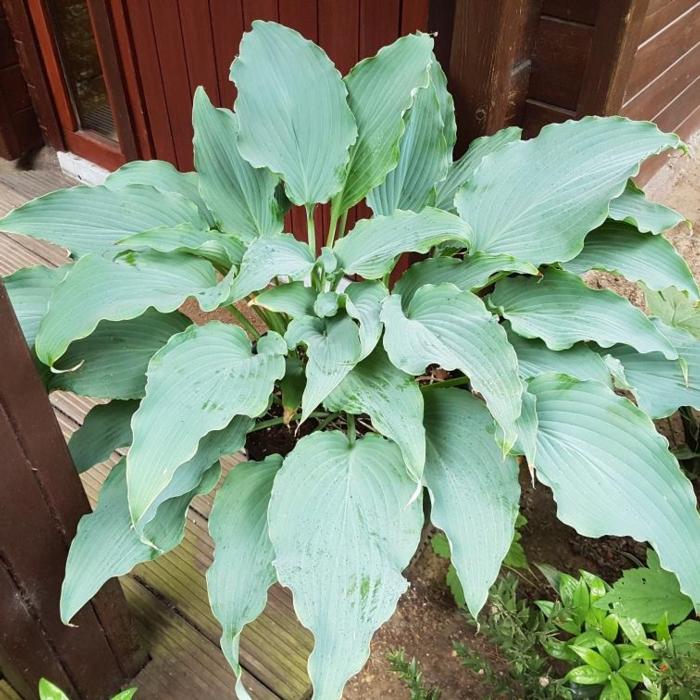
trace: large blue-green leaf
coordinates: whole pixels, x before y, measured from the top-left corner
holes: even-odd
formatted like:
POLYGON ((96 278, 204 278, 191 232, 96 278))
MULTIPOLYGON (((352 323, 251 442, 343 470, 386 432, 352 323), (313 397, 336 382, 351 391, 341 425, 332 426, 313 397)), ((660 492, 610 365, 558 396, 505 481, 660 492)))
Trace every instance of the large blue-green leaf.
POLYGON ((396 209, 419 211, 425 206, 433 203, 435 184, 444 179, 451 162, 451 155, 454 144, 454 108, 451 97, 447 91, 446 77, 437 60, 433 60, 430 69, 430 81, 427 87, 418 90, 413 105, 405 118, 406 126, 399 145, 400 154, 397 166, 389 172, 384 182, 373 189, 366 199, 375 215, 381 214, 386 215, 393 213, 396 209), (451 125, 445 124, 446 120, 451 121, 451 125))
POLYGON ((92 252, 99 253, 112 250, 115 243, 129 235, 161 226, 176 226, 187 222, 201 228, 206 228, 207 224, 196 204, 177 193, 162 192, 150 186, 132 185, 115 190, 103 185, 95 187, 81 186, 56 191, 30 201, 12 211, 0 220, 0 230, 43 239, 67 249, 76 257, 92 252))
POLYGON ((249 303, 279 313, 283 313, 295 318, 306 315, 312 315, 317 293, 312 287, 308 287, 301 281, 294 281, 269 288, 254 297, 249 303))
POLYGON ((657 234, 674 227, 684 221, 684 217, 674 210, 660 204, 647 201, 643 192, 630 179, 624 192, 618 197, 610 202, 609 218, 614 220, 625 222, 632 225, 642 232, 657 234))
POLYGON ((49 300, 54 289, 61 281, 71 268, 68 264, 57 268, 50 268, 39 266, 21 269, 9 275, 2 280, 27 343, 31 347, 34 343, 41 321, 47 312, 49 300))
POLYGON ((513 142, 486 157, 454 199, 457 209, 473 229, 475 250, 491 253, 504 253, 536 265, 569 260, 580 252, 586 234, 600 225, 607 218, 610 201, 624 192, 628 178, 637 174, 641 162, 648 157, 671 148, 681 147, 682 143, 677 136, 660 132, 651 122, 635 122, 619 117, 585 117, 580 120, 548 125, 534 139, 513 142))
POLYGON ((439 389, 425 391, 425 421, 427 448, 424 478, 431 496, 431 521, 446 533, 450 543, 451 559, 459 577, 467 606, 473 615, 477 615, 487 600, 489 588, 493 583, 513 539, 515 521, 518 514, 520 492, 517 463, 513 457, 503 458, 493 439, 491 416, 482 402, 468 392, 460 389, 439 389))
POLYGON ((342 432, 318 432, 301 439, 285 460, 275 479, 268 513, 269 533, 275 552, 275 567, 280 582, 292 590, 296 612, 301 622, 314 633, 315 645, 308 663, 315 697, 327 700, 338 700, 348 679, 361 669, 368 657, 370 640, 376 629, 392 615, 398 599, 408 585, 400 572, 406 567, 418 544, 423 517, 420 497, 409 504, 415 485, 406 472, 399 449, 392 443, 376 435, 369 435, 351 443, 342 432))
POLYGON ((368 279, 379 279, 392 269, 397 257, 404 252, 426 253, 434 246, 447 241, 456 241, 460 247, 468 247, 471 234, 469 226, 457 216, 431 207, 426 207, 419 213, 408 211, 397 211, 388 216, 376 216, 370 219, 363 219, 358 222, 350 233, 335 244, 334 250, 340 265, 347 274, 358 274, 368 279))
POLYGON ((61 619, 67 625, 73 617, 99 590, 106 581, 113 577, 127 574, 136 564, 152 560, 179 544, 184 534, 186 512, 193 497, 198 494, 208 492, 214 487, 220 476, 220 467, 217 463, 209 469, 196 487, 190 492, 162 505, 157 517, 149 525, 148 533, 150 538, 160 544, 158 548, 144 543, 133 529, 129 513, 124 459, 113 468, 101 489, 97 506, 94 512, 81 518, 76 534, 69 551, 60 602, 61 619))
POLYGON ((183 224, 176 227, 161 227, 126 237, 119 242, 122 247, 135 251, 146 251, 150 250, 166 253, 179 252, 192 254, 209 260, 221 270, 226 271, 232 266, 239 266, 245 250, 243 242, 232 234, 223 234, 215 230, 203 229, 198 229, 189 224, 183 224))
POLYGON ((48 312, 42 321, 36 339, 36 354, 44 364, 51 366, 63 355, 71 342, 91 335, 101 320, 120 321, 138 317, 151 307, 163 312, 175 311, 188 297, 196 298, 203 310, 212 310, 222 303, 228 295, 230 280, 226 278, 218 284, 215 271, 209 262, 183 253, 164 255, 149 252, 126 256, 113 261, 96 254, 85 255, 73 266, 68 274, 54 290, 50 300, 48 312))
POLYGON ((402 308, 402 296, 393 294, 385 300, 382 311, 382 320, 385 326, 384 346, 393 364, 409 374, 418 375, 423 373, 427 366, 435 363, 448 371, 458 369, 469 377, 473 388, 484 396, 489 409, 504 431, 504 451, 508 451, 516 439, 515 422, 520 414, 523 385, 518 376, 517 358, 508 341, 504 330, 486 308, 480 298, 449 283, 438 285, 425 285, 417 291, 406 308, 402 308))
POLYGON ((295 319, 289 324, 285 337, 290 348, 294 348, 301 344, 305 346, 308 359, 306 366, 306 383, 302 399, 302 421, 306 420, 313 411, 340 383, 361 359, 361 346, 358 328, 351 318, 343 313, 333 317, 323 319, 311 316, 305 316, 295 319))
POLYGON ((103 184, 110 189, 117 190, 130 185, 149 185, 162 192, 174 192, 195 203, 208 224, 213 224, 214 220, 211 213, 200 195, 198 186, 199 180, 197 173, 191 172, 181 173, 170 163, 159 160, 152 160, 146 161, 139 160, 126 163, 108 176, 103 184))
POLYGON ((435 206, 448 211, 455 211, 454 199, 457 192, 468 180, 482 161, 484 157, 500 149, 507 144, 520 139, 522 131, 519 127, 507 127, 489 136, 483 136, 472 141, 467 150, 458 160, 452 163, 444 180, 437 185, 435 206))
POLYGON ((360 61, 344 79, 348 93, 348 100, 357 124, 357 141, 351 149, 345 184, 341 192, 334 198, 333 209, 337 216, 363 199, 372 189, 383 182, 388 173, 394 169, 399 161, 399 144, 405 128, 403 116, 413 103, 416 91, 428 85, 432 57, 433 39, 425 33, 401 37, 391 45, 383 47, 375 56, 360 61))
POLYGON ((627 344, 642 352, 661 351, 669 360, 679 357, 670 343, 641 311, 625 299, 608 290, 592 290, 577 275, 552 268, 548 270, 541 279, 519 277, 500 280, 489 298, 491 304, 499 313, 510 321, 513 331, 526 338, 541 338, 551 350, 565 350, 580 341, 594 341, 605 348, 617 343, 627 344))
POLYGON ((314 265, 314 257, 308 245, 297 240, 290 234, 279 235, 256 238, 248 247, 243 257, 239 273, 234 279, 228 301, 233 302, 243 299, 250 293, 263 290, 276 277, 280 276, 299 281, 308 275, 314 265))
POLYGON ((401 295, 404 306, 408 303, 417 289, 426 284, 452 283, 462 290, 478 291, 489 284, 493 276, 500 272, 517 272, 536 275, 539 270, 530 264, 518 261, 510 256, 477 253, 466 256, 463 260, 444 256, 434 257, 412 264, 395 285, 394 292, 401 295))
POLYGON ((359 322, 359 335, 361 347, 361 358, 367 357, 374 349, 379 341, 382 330, 382 326, 380 318, 382 300, 389 294, 387 287, 379 281, 351 282, 345 289, 345 306, 347 314, 359 322))
POLYGON ((99 404, 91 409, 86 416, 83 423, 71 437, 68 444, 69 450, 76 469, 80 473, 109 458, 116 449, 129 446, 132 440, 132 433, 130 423, 132 415, 138 407, 138 401, 130 400, 116 400, 106 404, 99 404))
POLYGON ((255 167, 265 167, 283 176, 287 197, 297 205, 324 202, 341 189, 349 156, 348 150, 357 138, 357 127, 347 102, 347 91, 339 73, 322 49, 293 30, 275 22, 253 21, 253 30, 243 36, 238 55, 231 67, 231 77, 238 90, 235 107, 239 120, 238 147, 242 156, 255 167))
POLYGON ((200 85, 195 92, 193 107, 194 149, 195 166, 199 175, 199 189, 222 230, 230 232, 247 241, 258 235, 281 233, 283 225, 283 216, 275 198, 278 178, 266 169, 253 167, 241 157, 237 144, 238 134, 237 118, 230 110, 215 108, 200 85))
POLYGON ((650 543, 658 554, 663 567, 677 575, 682 589, 696 604, 700 604, 700 518, 692 486, 669 451, 667 441, 656 432, 652 421, 632 403, 598 382, 580 381, 567 375, 543 374, 529 382, 529 391, 535 396, 538 424, 535 468, 538 479, 551 488, 557 503, 558 517, 586 537, 600 537, 604 535, 627 536, 650 543))
POLYGON ((265 606, 268 588, 277 580, 272 562, 274 554, 267 530, 267 511, 274 478, 282 463, 282 458, 275 454, 260 462, 249 461, 238 464, 229 474, 217 494, 209 521, 209 530, 215 547, 214 560, 207 572, 207 585, 212 611, 222 627, 221 647, 237 678, 236 691, 239 700, 249 700, 249 696, 241 680, 241 669, 238 656, 240 634, 244 626, 259 616, 265 606))
POLYGON ((224 428, 236 416, 256 417, 265 411, 275 382, 284 375, 286 346, 282 338, 275 333, 270 333, 259 340, 254 355, 250 342, 241 328, 228 324, 211 322, 203 326, 192 326, 174 337, 154 356, 149 365, 145 396, 132 420, 133 442, 128 458, 129 503, 134 523, 138 522, 169 485, 178 467, 193 457, 202 438, 209 433, 224 428))
POLYGON ((642 354, 625 345, 617 345, 606 351, 623 366, 623 388, 631 390, 635 397, 640 408, 652 418, 657 419, 669 416, 682 406, 691 406, 700 410, 700 341, 683 329, 668 326, 658 319, 653 319, 654 326, 667 337, 679 354, 680 361, 669 361, 661 353, 655 352, 642 354))
POLYGON ((145 543, 160 548, 159 541, 150 539, 150 525, 157 516, 160 508, 164 503, 190 492, 199 483, 210 466, 224 456, 236 454, 244 447, 247 434, 254 425, 254 419, 238 414, 224 428, 207 433, 199 442, 196 452, 193 457, 179 466, 174 472, 171 479, 134 524, 134 529, 145 543))
POLYGON ((71 343, 58 364, 58 373, 49 374, 48 385, 49 390, 68 390, 88 397, 107 399, 130 399, 141 398, 144 393, 147 367, 151 358, 174 334, 183 332, 192 322, 179 312, 164 314, 150 309, 137 318, 118 322, 102 321, 88 337, 71 343))
POLYGON ((330 411, 344 411, 356 414, 368 413, 375 429, 398 444, 407 468, 417 483, 421 483, 425 459, 425 430, 423 426, 423 399, 421 391, 414 378, 393 366, 382 347, 377 347, 371 355, 356 366, 323 402, 330 411))
POLYGON ((568 374, 579 379, 588 379, 599 381, 608 386, 612 386, 612 380, 609 369, 599 354, 592 350, 583 343, 579 343, 565 350, 555 351, 549 349, 541 340, 524 338, 508 330, 508 339, 517 354, 520 375, 526 380, 547 372, 552 372, 568 374))
POLYGON ((676 251, 671 243, 662 236, 639 232, 635 227, 623 222, 608 221, 585 238, 583 250, 572 260, 562 265, 565 269, 578 274, 594 269, 606 271, 621 275, 634 282, 643 282, 650 290, 661 290, 673 286, 690 294, 696 300, 699 294, 697 285, 687 264, 676 251))

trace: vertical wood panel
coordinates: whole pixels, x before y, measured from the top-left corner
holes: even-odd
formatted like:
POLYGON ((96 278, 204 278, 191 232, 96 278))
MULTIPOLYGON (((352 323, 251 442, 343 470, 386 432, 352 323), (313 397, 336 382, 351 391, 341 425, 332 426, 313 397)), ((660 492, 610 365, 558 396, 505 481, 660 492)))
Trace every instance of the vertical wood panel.
POLYGON ((400 34, 403 35, 419 31, 428 31, 428 20, 430 4, 430 0, 402 0, 400 34))
POLYGON ((244 19, 244 29, 248 31, 253 20, 257 19, 278 21, 278 5, 277 0, 242 0, 243 13, 244 19))
POLYGON ((588 114, 610 115, 620 111, 633 62, 649 0, 620 0, 616 2, 602 2, 597 16, 589 62, 585 71, 576 114, 580 116, 588 114))
POLYGON ((180 18, 177 3, 172 0, 150 0, 150 4, 157 50, 160 62, 160 72, 163 85, 178 168, 183 171, 191 170, 193 166, 192 149, 191 104, 191 92, 180 18))
POLYGON ((120 58, 125 80, 127 97, 133 121, 134 134, 137 141, 141 159, 150 159, 154 156, 153 146, 144 105, 141 77, 136 66, 136 58, 132 34, 128 24, 125 2, 127 0, 112 0, 111 7, 115 31, 116 48, 120 58))
POLYGON ((355 64, 359 60, 358 50, 360 0, 348 0, 343 3, 343 12, 338 12, 337 0, 318 0, 319 41, 344 76, 355 64))
POLYGON ((221 104, 214 46, 214 42, 209 3, 201 0, 178 0, 180 20, 188 70, 189 81, 192 97, 197 86, 203 86, 212 102, 216 104, 221 104))
POLYGON ((166 99, 164 82, 161 77, 160 61, 156 44, 150 7, 146 0, 126 0, 129 27, 132 33, 138 70, 143 90, 151 137, 154 145, 155 157, 165 160, 177 165, 177 159, 166 99))
POLYGON ((360 0, 359 55, 362 58, 373 55, 383 46, 395 40, 399 35, 401 23, 400 0, 385 0, 381 3, 374 0, 360 0))
POLYGON ((210 7, 217 73, 219 86, 220 106, 232 108, 235 97, 235 88, 229 78, 230 66, 238 50, 244 27, 243 11, 240 0, 210 0, 210 7))
POLYGON ((521 57, 530 53, 523 45, 531 45, 533 18, 539 14, 539 3, 535 0, 471 0, 456 3, 448 77, 455 101, 458 121, 458 134, 457 153, 462 152, 474 138, 484 134, 490 134, 504 126, 514 114, 519 112, 525 99, 523 72, 529 69, 528 64, 521 61, 521 57))

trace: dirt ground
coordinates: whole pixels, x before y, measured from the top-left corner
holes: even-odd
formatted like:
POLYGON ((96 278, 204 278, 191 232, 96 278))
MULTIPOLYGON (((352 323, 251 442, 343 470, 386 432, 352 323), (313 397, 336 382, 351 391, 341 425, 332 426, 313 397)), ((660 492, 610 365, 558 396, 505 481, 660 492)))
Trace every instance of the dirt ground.
MULTIPOLYGON (((394 649, 404 648, 409 659, 415 656, 419 661, 427 684, 440 686, 443 700, 483 700, 491 695, 481 684, 479 675, 462 668, 452 649, 453 642, 458 640, 494 661, 499 655, 456 609, 444 584, 446 563, 438 559, 427 545, 408 573, 410 588, 400 601, 395 616, 375 634, 369 662, 362 672, 349 683, 343 697, 347 700, 379 700, 386 697, 407 700, 411 695, 390 669, 385 656, 394 649)), ((540 485, 533 489, 525 478, 523 482, 522 512, 529 521, 523 531, 523 545, 530 562, 543 562, 573 573, 581 567, 611 579, 621 570, 632 565, 632 557, 643 558, 645 546, 629 539, 611 538, 592 540, 580 536, 556 519, 554 502, 548 489, 540 485)), ((683 213, 700 231, 700 158, 673 157, 645 187, 648 197, 672 207, 683 213)), ((700 247, 691 228, 682 224, 668 236, 687 262, 700 281, 700 247)), ((594 274, 588 280, 592 286, 609 287, 626 296, 636 304, 643 305, 642 296, 635 285, 612 275, 594 274)), ((677 432, 677 426, 663 420, 658 428, 671 440, 677 432)), ((695 152, 700 152, 700 134, 692 142, 695 152)))

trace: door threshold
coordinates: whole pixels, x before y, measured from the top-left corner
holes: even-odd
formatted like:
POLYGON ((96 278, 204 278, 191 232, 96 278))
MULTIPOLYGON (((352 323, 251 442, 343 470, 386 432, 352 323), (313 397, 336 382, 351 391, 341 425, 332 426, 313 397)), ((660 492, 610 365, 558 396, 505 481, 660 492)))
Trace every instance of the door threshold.
POLYGON ((110 171, 100 166, 95 163, 73 153, 66 151, 57 151, 57 156, 60 167, 63 173, 85 184, 92 185, 98 185, 103 184, 110 171))

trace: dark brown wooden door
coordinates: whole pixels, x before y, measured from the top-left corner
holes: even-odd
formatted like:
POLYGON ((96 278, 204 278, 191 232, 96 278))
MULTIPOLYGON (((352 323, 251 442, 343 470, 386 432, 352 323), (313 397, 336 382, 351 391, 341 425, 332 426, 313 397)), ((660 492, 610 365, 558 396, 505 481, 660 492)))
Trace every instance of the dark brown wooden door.
POLYGON ((28 4, 64 139, 69 150, 109 169, 114 169, 125 162, 139 156, 135 141, 113 29, 113 21, 107 0, 28 0, 28 4))

